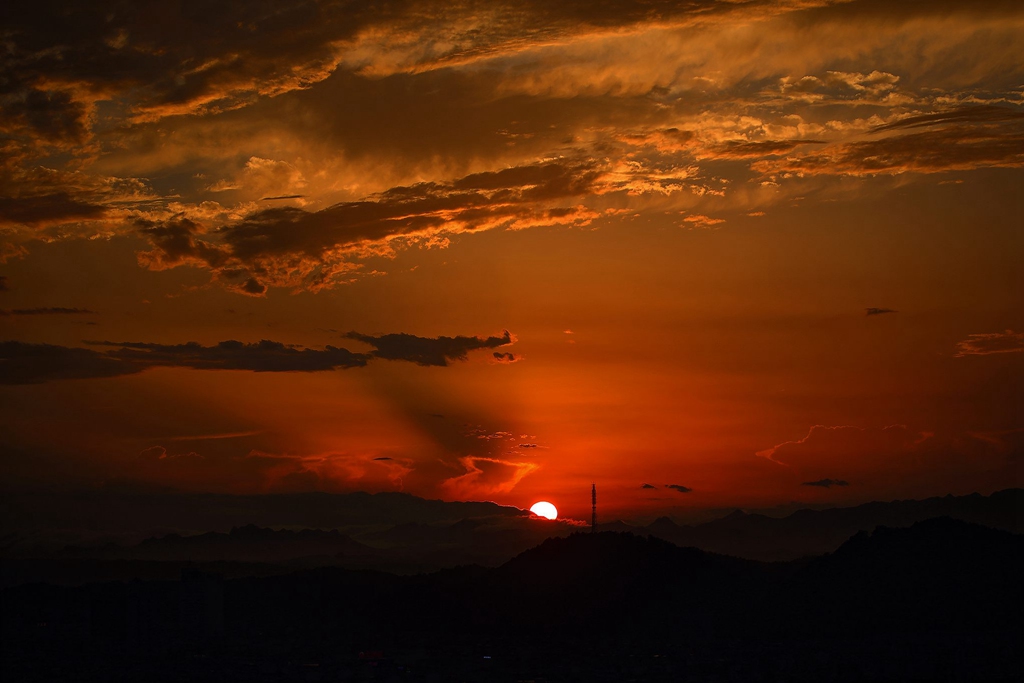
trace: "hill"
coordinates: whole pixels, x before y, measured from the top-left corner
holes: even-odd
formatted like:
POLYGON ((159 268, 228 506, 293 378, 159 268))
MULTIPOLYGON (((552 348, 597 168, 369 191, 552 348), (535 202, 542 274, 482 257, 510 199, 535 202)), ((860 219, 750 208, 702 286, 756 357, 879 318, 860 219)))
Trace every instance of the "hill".
POLYGON ((782 518, 736 511, 721 519, 694 526, 678 525, 665 516, 647 526, 634 528, 634 533, 646 533, 682 546, 692 546, 715 552, 764 561, 779 561, 790 560, 834 551, 851 536, 861 531, 869 531, 879 526, 907 527, 917 522, 938 517, 946 517, 1018 533, 1024 532, 1024 489, 1008 489, 985 496, 978 494, 937 497, 921 500, 905 500, 869 503, 852 507, 820 510, 800 510, 782 518))
POLYGON ((904 528, 882 528, 853 536, 834 553, 808 561, 766 564, 675 546, 662 540, 620 533, 577 534, 548 540, 496 568, 461 567, 412 576, 332 568, 232 579, 186 569, 178 581, 110 583, 67 588, 37 584, 2 590, 3 663, 16 680, 107 680, 117 671, 138 679, 239 680, 290 680, 363 678, 383 680, 768 680, 1013 680, 1020 675, 1022 536, 956 520, 935 518, 904 528))

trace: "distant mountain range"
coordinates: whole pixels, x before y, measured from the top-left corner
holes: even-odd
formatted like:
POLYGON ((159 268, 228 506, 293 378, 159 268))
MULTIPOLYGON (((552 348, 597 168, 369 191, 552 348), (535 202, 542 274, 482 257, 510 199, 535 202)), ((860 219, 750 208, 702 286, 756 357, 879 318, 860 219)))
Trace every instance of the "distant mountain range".
MULTIPOLYGON (((25 500, 8 501, 0 564, 0 586, 42 577, 62 583, 79 583, 106 575, 113 579, 163 577, 169 570, 154 563, 220 563, 229 576, 262 575, 306 567, 332 566, 410 574, 466 564, 496 566, 551 537, 565 537, 580 527, 532 518, 524 511, 491 503, 453 503, 425 500, 410 495, 353 493, 255 496, 115 494, 108 505, 98 494, 45 497, 28 505, 25 500), (142 531, 173 522, 175 510, 182 511, 174 532, 141 537, 142 531), (205 522, 215 529, 201 534, 180 531, 205 522), (313 529, 267 528, 303 522, 313 529)), ((849 508, 802 510, 781 519, 736 511, 719 520, 685 527, 663 517, 646 526, 631 526, 621 521, 599 526, 599 531, 626 531, 720 554, 763 561, 785 561, 832 552, 853 535, 881 526, 904 527, 934 517, 948 517, 1017 533, 1022 532, 1023 489, 1010 489, 991 494, 871 503, 849 508)))
POLYGON ((718 553, 768 561, 788 560, 830 552, 859 531, 869 531, 879 526, 906 527, 920 521, 943 516, 1018 533, 1024 532, 1024 489, 1008 489, 985 496, 978 494, 885 502, 873 502, 853 507, 818 510, 800 510, 782 518, 774 518, 759 514, 748 514, 738 510, 721 519, 694 526, 677 525, 667 517, 663 517, 644 527, 631 527, 618 523, 612 529, 656 536, 681 546, 691 546, 718 553))
POLYGON ((199 493, 139 493, 98 490, 72 493, 7 494, 0 498, 0 531, 7 533, 59 530, 72 533, 151 536, 158 532, 186 535, 208 532, 226 532, 233 528, 247 526, 336 529, 343 533, 379 529, 410 522, 425 523, 452 522, 467 518, 529 516, 528 511, 489 502, 452 502, 426 499, 400 492, 309 493, 242 495, 199 493))
MULTIPOLYGON (((114 582, 69 588, 38 584, 0 590, 3 664, 14 680, 105 680, 129 670, 134 680, 641 680, 658 681, 841 680, 1019 680, 1024 536, 945 517, 857 534, 824 557, 783 563, 762 563, 677 546, 655 537, 609 532, 551 538, 496 568, 460 567, 410 577, 333 567, 231 579, 184 567, 179 581, 114 582)), ((243 528, 232 534, 239 543, 279 533, 243 528)))

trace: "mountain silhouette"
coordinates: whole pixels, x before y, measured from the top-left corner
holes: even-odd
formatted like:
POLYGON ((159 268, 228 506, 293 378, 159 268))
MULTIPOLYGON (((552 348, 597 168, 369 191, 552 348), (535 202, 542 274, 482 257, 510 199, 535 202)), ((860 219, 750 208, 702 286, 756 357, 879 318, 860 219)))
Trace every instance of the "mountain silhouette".
POLYGON ((117 559, 212 562, 219 561, 281 563, 306 558, 322 557, 339 559, 374 555, 373 549, 333 530, 327 531, 306 529, 300 531, 267 529, 253 525, 233 528, 229 533, 210 532, 193 536, 168 535, 158 538, 147 539, 135 546, 127 547, 109 544, 96 549, 69 547, 62 554, 69 557, 91 557, 97 559, 117 559))
MULTIPOLYGON (((834 552, 810 560, 770 563, 728 557, 629 533, 579 533, 547 540, 495 568, 466 566, 410 576, 329 567, 232 579, 189 568, 179 581, 112 582, 69 588, 37 584, 2 589, 3 661, 15 680, 107 680, 119 670, 145 680, 306 680, 313 669, 321 680, 359 677, 382 680, 654 680, 993 679, 1012 680, 1020 675, 1022 536, 944 517, 901 528, 881 527, 852 536, 834 552)), ((233 534, 245 538, 274 538, 281 532, 241 528, 233 534)))
MULTIPOLYGON (((22 499, 1 502, 16 513, 5 519, 0 556, 0 585, 14 585, 40 578, 70 586, 90 581, 169 578, 177 572, 158 563, 222 563, 216 570, 230 577, 276 575, 299 567, 341 567, 413 574, 466 564, 496 567, 550 537, 565 537, 580 527, 531 518, 523 510, 486 503, 448 503, 424 500, 405 494, 308 494, 257 496, 162 494, 122 494, 111 506, 124 516, 110 516, 93 494, 53 494, 31 504, 22 499), (309 528, 300 531, 287 522, 305 521, 309 528), (193 530, 194 524, 211 523, 213 529, 193 530), (176 525, 174 511, 183 513, 176 525)), ((1020 511, 1024 505, 1021 489, 1010 489, 989 495, 949 496, 918 501, 877 502, 848 508, 799 511, 781 519, 739 510, 706 524, 683 526, 664 516, 644 527, 618 522, 598 526, 603 531, 615 530, 663 539, 677 546, 699 548, 724 555, 764 561, 787 561, 836 551, 850 536, 882 526, 904 529, 921 520, 943 516, 1019 533, 1020 511)))
POLYGON ((789 560, 830 552, 838 548, 846 539, 860 531, 869 531, 878 526, 906 527, 920 521, 943 516, 1018 533, 1024 531, 1021 515, 1024 504, 1024 489, 1008 489, 985 496, 978 494, 885 502, 874 502, 852 507, 821 510, 802 509, 781 519, 737 510, 720 519, 694 526, 677 525, 670 518, 662 517, 645 527, 633 527, 632 532, 655 535, 678 545, 697 547, 714 552, 767 561, 789 560))
POLYGON ((1020 578, 1024 573, 1024 536, 948 518, 921 521, 908 528, 879 527, 872 532, 859 532, 832 554, 813 560, 795 577, 802 584, 800 614, 815 615, 820 623, 834 629, 860 628, 874 633, 911 629, 951 629, 976 630, 1020 627, 1020 608, 1024 594, 1020 578), (863 606, 885 604, 884 612, 874 613, 863 606))

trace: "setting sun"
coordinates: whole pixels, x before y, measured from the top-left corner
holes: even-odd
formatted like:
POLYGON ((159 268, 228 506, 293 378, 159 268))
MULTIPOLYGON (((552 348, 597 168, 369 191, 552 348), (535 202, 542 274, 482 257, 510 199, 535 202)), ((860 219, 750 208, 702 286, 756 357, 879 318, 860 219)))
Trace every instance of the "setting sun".
POLYGON ((557 519, 558 514, 555 505, 545 501, 541 501, 534 504, 530 509, 531 512, 536 515, 551 520, 557 519))

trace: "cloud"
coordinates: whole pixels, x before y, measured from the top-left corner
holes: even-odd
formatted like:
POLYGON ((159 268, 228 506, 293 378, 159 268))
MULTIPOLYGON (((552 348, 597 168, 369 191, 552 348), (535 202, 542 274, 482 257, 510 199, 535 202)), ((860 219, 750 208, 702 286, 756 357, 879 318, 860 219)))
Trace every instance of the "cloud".
POLYGON ((64 2, 58 12, 48 5, 24 5, 3 14, 9 57, 0 73, 6 83, 5 113, 42 136, 81 139, 86 111, 96 100, 115 100, 136 119, 233 109, 251 103, 258 95, 271 96, 310 85, 328 76, 338 61, 338 42, 352 37, 376 15, 369 5, 364 12, 345 3, 270 2, 262 0, 241 5, 205 7, 199 14, 173 7, 123 5, 111 0, 101 0, 86 7, 64 2))
MULTIPOLYGON (((831 479, 821 475, 840 470, 849 476, 845 481, 859 481, 857 488, 862 495, 933 495, 937 492, 949 491, 950 481, 959 482, 960 490, 996 487, 1018 467, 1024 448, 1021 439, 1024 432, 1013 430, 980 434, 949 432, 939 434, 913 429, 905 425, 896 424, 883 427, 867 427, 814 425, 802 439, 784 442, 756 454, 785 467, 779 474, 791 473, 794 481, 814 485, 831 479)), ((832 479, 832 486, 842 486, 832 479)))
POLYGON ((988 105, 970 107, 922 115, 911 116, 898 119, 891 123, 875 127, 872 132, 879 132, 907 128, 914 128, 951 123, 989 123, 1011 121, 1024 119, 1024 112, 1003 106, 988 105))
POLYGON ((693 492, 691 488, 682 485, 674 484, 666 484, 665 487, 676 491, 680 493, 686 493, 693 492))
POLYGON ((59 307, 37 307, 39 308, 19 309, 0 309, 0 316, 26 316, 49 315, 95 315, 94 311, 86 309, 59 307))
POLYGON ((657 487, 648 483, 644 483, 643 485, 642 483, 641 489, 656 489, 657 487))
POLYGON ((303 198, 297 192, 306 186, 306 181, 301 171, 288 162, 253 156, 248 160, 237 178, 216 183, 208 189, 212 192, 221 192, 233 190, 244 190, 251 195, 260 196, 274 193, 278 195, 263 198, 277 200, 303 198))
POLYGON ((257 474, 263 479, 265 489, 278 492, 319 490, 330 491, 359 490, 363 491, 402 490, 405 479, 415 470, 413 461, 403 458, 382 457, 359 453, 338 453, 334 452, 303 454, 269 452, 253 449, 243 459, 257 470, 257 474))
POLYGON ((812 76, 805 76, 801 78, 784 77, 779 80, 779 90, 789 98, 810 103, 832 102, 871 103, 881 104, 892 100, 895 89, 900 77, 894 74, 875 70, 869 73, 833 71, 828 71, 820 77, 812 76))
POLYGON ((715 225, 726 222, 724 219, 714 218, 705 215, 697 214, 696 214, 685 217, 683 221, 692 225, 697 228, 709 228, 715 225))
POLYGON ((512 490, 522 478, 539 468, 539 464, 528 462, 516 462, 487 457, 466 456, 459 459, 460 465, 465 469, 465 473, 448 479, 442 483, 441 488, 451 495, 462 498, 471 498, 506 493, 512 490))
POLYGON ((146 367, 165 366, 209 370, 246 370, 258 372, 312 372, 364 366, 368 359, 366 355, 353 353, 343 348, 328 346, 321 350, 295 347, 267 340, 253 343, 247 343, 231 340, 207 347, 194 342, 175 345, 135 342, 88 342, 96 346, 115 347, 107 354, 124 361, 146 367))
POLYGON ((7 276, 0 276, 0 292, 7 291, 9 290, 8 280, 7 276))
POLYGON ((801 145, 812 144, 816 145, 827 144, 824 140, 806 139, 808 140, 780 140, 758 141, 730 141, 710 148, 699 153, 697 157, 703 157, 719 159, 725 159, 732 158, 736 159, 769 157, 781 155, 791 151, 801 145))
POLYGON ((870 307, 865 309, 867 316, 879 315, 899 312, 893 309, 885 308, 870 307))
POLYGON ((8 133, 26 132, 48 143, 80 143, 88 136, 88 109, 86 105, 74 100, 73 92, 68 90, 41 90, 34 87, 29 87, 21 91, 10 94, 0 100, 0 113, 4 122, 0 128, 8 133))
POLYGON ((494 352, 492 355, 495 363, 510 364, 516 363, 522 360, 522 356, 517 355, 511 352, 494 352))
POLYGON ((521 59, 524 53, 547 46, 561 47, 631 32, 646 25, 675 27, 691 25, 706 26, 718 18, 738 15, 741 21, 820 3, 763 0, 741 3, 724 3, 702 0, 686 3, 658 0, 651 2, 626 0, 603 5, 576 1, 553 4, 540 2, 496 3, 469 7, 456 5, 427 9, 418 3, 410 3, 410 9, 420 9, 420 15, 409 21, 400 16, 391 25, 363 33, 352 45, 351 53, 344 56, 341 64, 365 74, 379 77, 401 73, 421 73, 428 70, 463 66, 471 67, 502 59, 521 59))
POLYGON ((534 449, 539 447, 538 444, 532 443, 521 443, 517 446, 522 449, 534 449))
POLYGON ((136 224, 139 233, 150 240, 154 249, 148 252, 142 252, 138 255, 139 263, 151 270, 162 270, 184 264, 193 265, 205 264, 215 268, 226 262, 227 256, 222 249, 197 239, 204 229, 196 222, 184 217, 159 222, 146 219, 137 219, 136 224))
POLYGON ((107 214, 107 207, 74 198, 67 192, 55 192, 50 194, 19 197, 0 197, 0 224, 11 224, 35 226, 81 220, 99 220, 107 214))
POLYGON ((860 453, 884 451, 888 452, 905 450, 914 444, 918 436, 904 425, 892 425, 877 430, 845 425, 836 426, 814 425, 809 430, 807 435, 797 440, 787 441, 756 453, 757 457, 762 457, 782 465, 793 466, 810 465, 818 460, 835 459, 841 461, 847 458, 853 458, 860 453))
POLYGON ((1019 333, 1009 329, 1001 333, 988 333, 972 334, 966 339, 957 343, 955 357, 963 357, 971 355, 986 355, 1004 353, 1024 352, 1024 333, 1019 333))
POLYGON ((140 459, 149 460, 164 460, 182 458, 198 458, 202 460, 203 456, 193 451, 185 452, 187 453, 172 454, 168 453, 167 449, 162 446, 157 445, 145 449, 139 453, 140 459))
POLYGON ((374 255, 390 255, 398 245, 416 243, 443 247, 447 235, 501 228, 516 229, 542 225, 586 225, 599 215, 578 205, 566 205, 566 199, 579 198, 593 191, 600 172, 593 162, 558 161, 472 174, 447 182, 431 182, 395 187, 364 200, 336 204, 315 213, 291 206, 261 209, 239 220, 213 228, 181 215, 167 220, 138 219, 138 232, 149 239, 153 248, 139 254, 139 263, 155 271, 182 265, 201 265, 213 270, 222 281, 245 281, 244 290, 258 295, 268 285, 319 289, 343 281, 356 267, 351 260, 374 255))
POLYGON ((264 433, 258 430, 251 431, 229 432, 224 432, 194 435, 183 435, 168 437, 164 438, 168 441, 217 441, 221 440, 242 438, 254 436, 264 433))
POLYGON ((801 486, 810 486, 828 488, 835 486, 839 486, 844 487, 849 485, 848 481, 840 480, 835 480, 828 478, 809 482, 803 482, 801 486))
POLYGON ((390 334, 374 336, 350 332, 344 337, 362 342, 375 348, 369 355, 375 358, 410 361, 423 366, 447 366, 450 361, 466 361, 469 351, 499 347, 511 344, 515 341, 508 331, 504 331, 503 335, 484 338, 474 337, 447 337, 429 338, 406 334, 390 334))
MULTIPOLYGON (((1024 113, 1004 107, 980 107, 933 115, 919 125, 945 124, 933 130, 887 136, 877 139, 838 143, 812 153, 789 156, 783 159, 762 159, 751 164, 752 169, 768 176, 784 174, 835 175, 862 175, 914 173, 936 173, 984 168, 1024 166, 1024 113), (1001 108, 1006 113, 992 113, 1001 108)), ((916 127, 915 124, 897 125, 909 120, 905 119, 894 124, 875 128, 875 133, 916 127)))
POLYGON ((126 360, 85 348, 73 348, 43 344, 33 344, 14 341, 0 342, 0 384, 34 384, 53 380, 115 377, 141 372, 145 367, 126 360))
POLYGON ((371 359, 404 360, 430 366, 447 366, 449 361, 465 360, 469 351, 513 343, 512 335, 507 332, 501 337, 441 337, 433 339, 404 334, 396 334, 373 337, 351 333, 351 337, 375 346, 376 350, 367 355, 328 345, 322 349, 298 347, 267 340, 251 343, 229 340, 208 347, 192 342, 177 345, 155 343, 94 341, 85 343, 102 350, 10 341, 0 342, 0 384, 32 384, 55 380, 114 377, 135 374, 152 367, 174 367, 201 370, 243 370, 257 372, 316 372, 365 366, 371 359))
MULTIPOLYGON (((262 297, 272 286, 320 291, 361 277, 365 258, 393 256, 409 246, 444 247, 454 235, 546 225, 585 226, 617 211, 649 208, 658 194, 670 210, 692 212, 687 227, 713 226, 716 196, 747 197, 750 164, 771 183, 813 175, 869 175, 1020 165, 1019 107, 1012 106, 1022 70, 1011 56, 1021 12, 1010 3, 915 3, 908 9, 809 1, 696 2, 538 3, 463 4, 403 0, 383 3, 259 2, 221 6, 199 14, 98 1, 87 11, 67 3, 59 13, 28 5, 5 14, 8 58, 0 68, 2 118, 10 127, 0 185, 0 221, 33 229, 10 237, 19 249, 49 226, 48 238, 93 237, 136 231, 152 244, 138 255, 140 265, 156 270, 196 265, 233 292, 262 297), (107 184, 148 185, 129 174, 153 178, 161 192, 114 192, 107 184), (53 161, 51 145, 63 145, 75 162, 53 161), (213 191, 223 209, 210 216, 213 191), (893 51, 892 45, 920 45, 920 50, 893 51), (40 184, 33 174, 60 174, 40 184)), ((765 192, 734 205, 753 210, 784 196, 765 192)))

